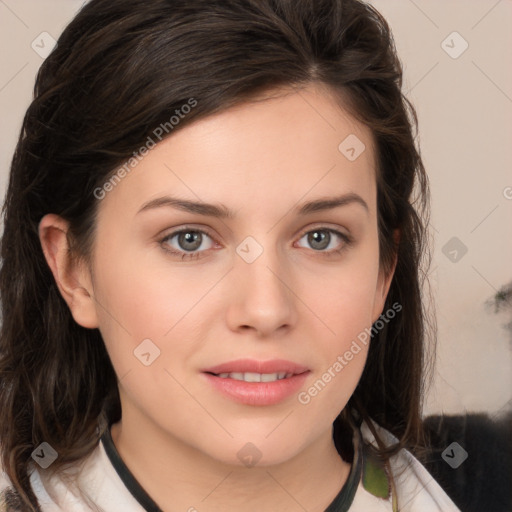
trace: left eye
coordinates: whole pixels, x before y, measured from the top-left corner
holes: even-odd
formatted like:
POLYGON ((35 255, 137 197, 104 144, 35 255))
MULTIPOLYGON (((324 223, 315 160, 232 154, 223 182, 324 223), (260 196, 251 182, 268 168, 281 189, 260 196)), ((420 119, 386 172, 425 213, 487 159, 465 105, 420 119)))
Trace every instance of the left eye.
POLYGON ((340 243, 340 239, 345 242, 347 242, 347 236, 334 230, 328 229, 315 229, 304 234, 299 241, 305 240, 309 247, 317 251, 335 250, 340 243))

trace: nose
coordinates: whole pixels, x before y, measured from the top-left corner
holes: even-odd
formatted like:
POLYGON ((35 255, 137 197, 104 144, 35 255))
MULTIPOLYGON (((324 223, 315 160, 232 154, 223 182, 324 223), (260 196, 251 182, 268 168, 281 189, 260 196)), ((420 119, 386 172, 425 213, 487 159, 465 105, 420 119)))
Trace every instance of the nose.
POLYGON ((289 265, 280 260, 275 251, 263 250, 262 254, 253 262, 249 263, 237 255, 234 269, 230 274, 232 292, 228 300, 227 321, 230 329, 237 332, 252 331, 259 337, 281 335, 292 328, 297 320, 296 297, 293 291, 293 284, 289 265))

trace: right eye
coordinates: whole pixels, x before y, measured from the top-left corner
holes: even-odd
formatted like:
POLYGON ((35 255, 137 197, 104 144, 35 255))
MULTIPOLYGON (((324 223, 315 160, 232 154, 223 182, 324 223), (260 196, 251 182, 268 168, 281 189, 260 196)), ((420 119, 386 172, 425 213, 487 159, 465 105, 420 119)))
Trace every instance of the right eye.
POLYGON ((166 251, 177 256, 181 256, 181 259, 191 259, 199 257, 201 253, 213 247, 214 242, 210 236, 204 230, 186 228, 175 231, 165 236, 161 241, 161 243, 166 251))

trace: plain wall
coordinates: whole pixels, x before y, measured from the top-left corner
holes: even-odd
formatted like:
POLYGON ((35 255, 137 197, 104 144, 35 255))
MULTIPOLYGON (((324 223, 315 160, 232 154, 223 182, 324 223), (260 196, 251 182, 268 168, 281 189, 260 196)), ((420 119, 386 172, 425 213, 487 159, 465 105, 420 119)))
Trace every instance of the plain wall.
MULTIPOLYGON (((503 285, 512 280, 512 69, 509 58, 512 45, 512 2, 480 0, 374 0, 373 4, 390 23, 404 68, 404 89, 418 111, 421 153, 430 178, 432 194, 432 216, 433 260, 429 277, 437 311, 438 331, 437 363, 433 383, 426 401, 425 413, 479 411, 495 414, 510 406, 512 383, 512 334, 502 327, 510 319, 511 313, 496 314, 484 304, 503 285)), ((30 47, 34 40, 41 50, 49 36, 39 34, 46 32, 56 39, 67 23, 84 2, 72 0, 2 0, 0 4, 0 105, 2 122, 0 130, 0 191, 3 197, 8 177, 9 167, 24 113, 30 101, 36 72, 44 59, 30 47)))

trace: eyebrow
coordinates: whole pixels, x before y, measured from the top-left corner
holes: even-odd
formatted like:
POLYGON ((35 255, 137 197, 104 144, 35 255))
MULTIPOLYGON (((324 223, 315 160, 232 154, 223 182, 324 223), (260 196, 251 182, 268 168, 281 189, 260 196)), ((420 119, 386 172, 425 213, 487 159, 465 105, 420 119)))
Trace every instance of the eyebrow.
MULTIPOLYGON (((138 211, 137 215, 142 212, 163 207, 170 207, 187 212, 224 219, 231 219, 235 217, 235 212, 221 204, 213 204, 202 202, 191 201, 170 196, 165 196, 157 198, 145 203, 138 211)), ((328 197, 307 202, 299 207, 293 208, 298 215, 305 215, 316 212, 328 210, 353 204, 359 204, 369 213, 369 207, 365 200, 357 194, 353 193, 349 193, 338 196, 328 197)))

